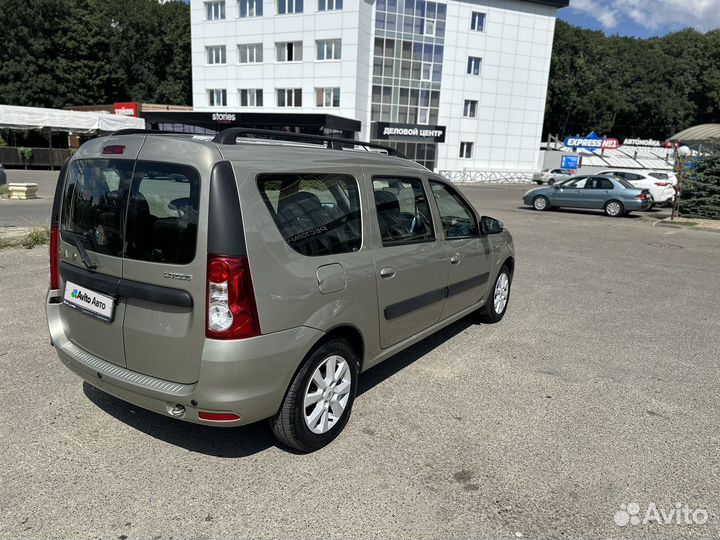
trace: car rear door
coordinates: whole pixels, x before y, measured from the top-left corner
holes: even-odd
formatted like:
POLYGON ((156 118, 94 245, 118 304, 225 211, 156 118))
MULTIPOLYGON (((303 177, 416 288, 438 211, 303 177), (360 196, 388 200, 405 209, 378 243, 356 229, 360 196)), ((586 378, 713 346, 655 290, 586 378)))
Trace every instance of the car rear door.
POLYGON ((122 158, 96 156, 71 160, 68 165, 62 190, 59 248, 59 264, 60 284, 64 300, 61 311, 65 334, 70 341, 84 350, 104 360, 120 366, 126 366, 122 329, 126 305, 125 299, 118 296, 118 288, 123 270, 123 227, 127 197, 129 192, 134 161, 140 146, 138 141, 128 141, 122 158))
POLYGON ((445 299, 449 264, 444 244, 437 239, 427 194, 427 187, 420 177, 387 174, 383 171, 383 175, 372 176, 370 208, 376 234, 373 258, 376 277, 379 313, 380 344, 382 348, 390 347, 437 323, 440 319, 445 299))
POLYGON ((469 202, 452 186, 444 180, 430 177, 429 183, 442 228, 448 263, 448 289, 441 318, 445 319, 479 302, 486 293, 493 261, 492 248, 488 237, 480 235, 478 218, 469 202))
POLYGON ((206 220, 200 221, 199 215, 207 215, 207 206, 210 165, 203 154, 193 155, 194 146, 185 144, 184 154, 169 151, 161 140, 149 138, 135 166, 127 213, 125 258, 123 268, 123 284, 132 294, 127 298, 123 331, 127 369, 178 383, 191 383, 198 380, 205 333, 206 258, 205 254, 206 220), (175 161, 167 162, 168 155, 175 156, 175 161))

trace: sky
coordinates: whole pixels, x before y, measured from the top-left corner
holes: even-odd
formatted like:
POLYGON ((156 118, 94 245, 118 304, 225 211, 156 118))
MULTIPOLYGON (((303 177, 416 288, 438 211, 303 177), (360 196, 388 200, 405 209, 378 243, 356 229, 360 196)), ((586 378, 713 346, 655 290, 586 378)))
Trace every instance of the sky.
POLYGON ((582 27, 603 31, 607 34, 616 34, 643 38, 662 35, 688 27, 691 27, 703 32, 720 28, 720 0, 570 0, 570 6, 559 10, 558 15, 560 19, 582 27))

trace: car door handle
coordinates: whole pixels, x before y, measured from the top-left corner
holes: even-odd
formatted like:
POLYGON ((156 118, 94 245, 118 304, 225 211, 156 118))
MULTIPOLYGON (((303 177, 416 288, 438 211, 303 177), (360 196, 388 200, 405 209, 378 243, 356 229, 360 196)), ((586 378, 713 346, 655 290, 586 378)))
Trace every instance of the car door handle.
POLYGON ((457 264, 461 262, 461 258, 459 254, 454 254, 450 259, 450 263, 453 264, 457 264))
POLYGON ((389 278, 393 277, 396 273, 395 269, 391 267, 386 267, 381 269, 380 274, 382 278, 389 278))

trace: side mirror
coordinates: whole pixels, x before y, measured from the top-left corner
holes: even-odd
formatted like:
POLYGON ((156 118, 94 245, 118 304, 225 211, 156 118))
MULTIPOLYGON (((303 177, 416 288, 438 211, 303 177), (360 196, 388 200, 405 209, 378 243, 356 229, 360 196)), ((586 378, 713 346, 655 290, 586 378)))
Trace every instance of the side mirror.
POLYGON ((504 226, 501 221, 491 217, 487 216, 482 216, 480 219, 480 229, 483 234, 498 234, 504 231, 504 226))

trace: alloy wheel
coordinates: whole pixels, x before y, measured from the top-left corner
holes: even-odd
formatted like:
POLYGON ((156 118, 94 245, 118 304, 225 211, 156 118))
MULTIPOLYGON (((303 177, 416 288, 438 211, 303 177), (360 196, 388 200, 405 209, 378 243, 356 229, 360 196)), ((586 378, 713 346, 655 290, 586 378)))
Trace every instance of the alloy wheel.
POLYGON ((494 292, 494 308, 497 315, 502 314, 507 304, 509 291, 509 279, 506 273, 502 272, 499 276, 497 280, 494 292))
POLYGON ((314 434, 323 434, 329 431, 341 418, 347 406, 350 396, 352 372, 349 368, 347 360, 338 355, 333 355, 321 362, 315 370, 306 388, 303 406, 303 414, 306 425, 314 434))

